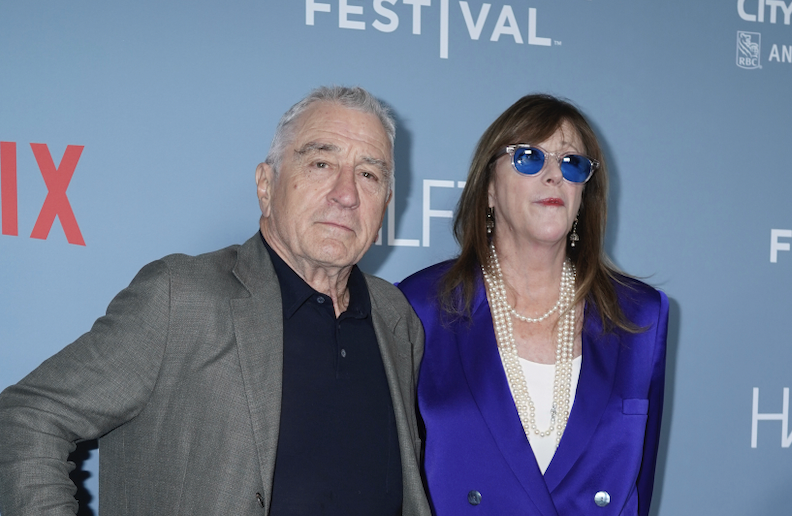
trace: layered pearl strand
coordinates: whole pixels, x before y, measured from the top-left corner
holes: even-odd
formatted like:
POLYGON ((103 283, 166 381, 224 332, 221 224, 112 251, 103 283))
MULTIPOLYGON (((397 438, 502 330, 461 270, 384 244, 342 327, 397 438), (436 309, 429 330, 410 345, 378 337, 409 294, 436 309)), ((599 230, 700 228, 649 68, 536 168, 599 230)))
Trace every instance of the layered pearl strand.
POLYGON ((503 276, 494 244, 491 244, 488 262, 482 269, 491 302, 491 309, 500 355, 526 437, 530 440, 532 433, 543 438, 556 433, 556 447, 558 446, 568 421, 570 411, 572 367, 575 321, 575 309, 574 304, 576 271, 574 265, 565 259, 561 279, 559 299, 555 306, 539 318, 529 318, 518 313, 508 304, 503 276), (530 396, 519 359, 511 317, 513 316, 523 321, 531 323, 541 322, 558 310, 563 314, 558 324, 555 370, 550 426, 544 432, 537 427, 534 403, 530 396))

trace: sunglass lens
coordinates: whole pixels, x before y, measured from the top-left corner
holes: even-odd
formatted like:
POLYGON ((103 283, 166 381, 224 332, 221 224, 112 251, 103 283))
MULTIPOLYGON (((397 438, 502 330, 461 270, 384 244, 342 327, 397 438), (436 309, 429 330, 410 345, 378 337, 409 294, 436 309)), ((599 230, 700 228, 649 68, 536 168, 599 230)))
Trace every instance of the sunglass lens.
POLYGON ((566 180, 576 183, 583 183, 589 176, 592 165, 591 161, 586 157, 578 155, 565 155, 561 161, 561 168, 563 176, 566 180))
POLYGON ((513 160, 515 169, 521 174, 530 175, 534 175, 540 172, 543 167, 545 158, 544 153, 538 149, 530 147, 519 147, 514 151, 513 160))

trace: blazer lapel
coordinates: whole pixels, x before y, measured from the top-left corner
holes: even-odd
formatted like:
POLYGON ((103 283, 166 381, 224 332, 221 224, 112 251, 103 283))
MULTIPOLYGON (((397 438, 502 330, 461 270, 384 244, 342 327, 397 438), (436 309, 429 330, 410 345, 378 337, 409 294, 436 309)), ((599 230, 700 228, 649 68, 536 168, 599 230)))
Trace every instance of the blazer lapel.
POLYGON ((237 262, 233 272, 239 281, 248 289, 250 296, 231 300, 234 328, 243 380, 252 422, 253 430, 265 492, 261 493, 266 507, 270 506, 281 409, 283 355, 283 320, 279 283, 266 249, 261 241, 261 236, 257 233, 239 248, 237 262))
POLYGON ((398 347, 393 331, 395 325, 388 315, 384 314, 378 310, 372 310, 372 319, 388 384, 391 394, 394 412, 400 435, 409 436, 409 449, 413 449, 413 441, 419 437, 412 434, 404 403, 404 399, 409 399, 413 391, 412 385, 411 356, 399 352, 398 347))
POLYGON ((416 428, 411 424, 405 406, 404 400, 413 397, 413 387, 412 361, 409 350, 399 349, 400 343, 396 341, 394 330, 400 319, 399 312, 387 303, 383 307, 384 300, 376 296, 376 291, 371 288, 371 282, 367 282, 369 286, 369 290, 372 304, 372 320, 390 392, 400 439, 400 446, 406 446, 410 450, 414 449, 413 445, 418 436, 412 434, 412 428, 416 428))
POLYGON ((409 325, 409 321, 403 321, 404 306, 398 307, 391 302, 387 291, 393 288, 389 283, 386 290, 378 283, 383 280, 367 277, 372 309, 372 320, 391 396, 397 431, 402 466, 403 482, 403 515, 430 514, 420 472, 420 439, 418 434, 415 401, 415 391, 417 368, 413 354, 413 346, 419 346, 422 350, 423 341, 416 317, 416 338, 420 337, 420 341, 411 343, 407 340, 408 332, 401 325, 409 325))
POLYGON ((567 474, 585 449, 599 422, 610 398, 615 379, 620 344, 618 338, 613 334, 603 335, 599 316, 596 310, 590 310, 587 304, 582 335, 582 366, 575 397, 568 423, 559 446, 544 476, 547 487, 551 492, 555 489, 567 474))
POLYGON ((507 381, 498 350, 488 303, 482 286, 478 291, 478 298, 474 304, 473 322, 468 333, 467 322, 461 322, 458 328, 457 346, 464 373, 474 399, 492 435, 504 458, 523 487, 528 498, 534 504, 537 511, 545 516, 557 516, 557 512, 544 479, 523 430, 507 381))

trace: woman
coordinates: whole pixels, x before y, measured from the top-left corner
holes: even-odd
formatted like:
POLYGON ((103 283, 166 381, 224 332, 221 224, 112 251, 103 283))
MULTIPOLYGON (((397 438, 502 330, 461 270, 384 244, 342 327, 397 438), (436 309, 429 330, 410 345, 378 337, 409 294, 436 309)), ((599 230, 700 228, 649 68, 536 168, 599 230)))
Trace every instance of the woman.
POLYGON ((617 272, 603 253, 606 216, 607 174, 600 146, 589 124, 573 105, 547 95, 528 95, 511 106, 486 130, 477 147, 455 220, 455 234, 462 248, 458 258, 420 271, 399 284, 425 325, 426 347, 418 384, 418 404, 426 427, 425 476, 435 513, 439 516, 471 514, 504 515, 647 515, 651 497, 662 412, 668 304, 665 294, 617 272))

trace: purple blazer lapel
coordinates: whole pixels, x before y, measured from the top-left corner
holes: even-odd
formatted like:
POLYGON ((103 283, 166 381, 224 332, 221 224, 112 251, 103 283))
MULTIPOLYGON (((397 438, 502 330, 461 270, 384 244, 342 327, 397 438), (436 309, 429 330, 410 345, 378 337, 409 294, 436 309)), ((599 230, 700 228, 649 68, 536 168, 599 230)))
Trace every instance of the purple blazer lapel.
POLYGON ((473 309, 473 323, 468 329, 466 321, 459 324, 457 343, 460 359, 468 385, 479 410, 504 458, 523 487, 528 498, 535 506, 538 512, 545 516, 557 516, 558 514, 535 458, 523 431, 500 360, 488 303, 482 287, 473 309))
POLYGON ((547 487, 551 493, 568 473, 587 446, 599 423, 611 395, 615 379, 620 343, 615 335, 602 335, 599 317, 595 310, 589 310, 587 306, 582 337, 582 365, 575 398, 568 423, 560 444, 544 476, 547 487))

